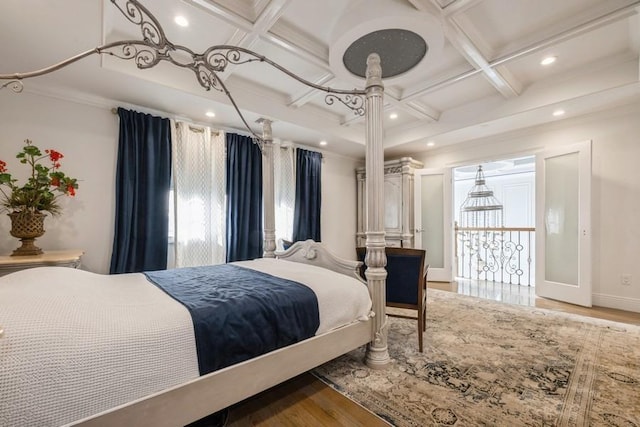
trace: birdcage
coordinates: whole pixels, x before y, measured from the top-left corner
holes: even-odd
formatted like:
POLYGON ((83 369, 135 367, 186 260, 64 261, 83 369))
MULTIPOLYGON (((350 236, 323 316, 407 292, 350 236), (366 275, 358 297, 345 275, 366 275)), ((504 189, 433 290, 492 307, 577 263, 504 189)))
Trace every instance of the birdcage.
POLYGON ((460 209, 460 227, 487 228, 492 228, 503 227, 503 206, 494 195, 492 190, 487 185, 482 166, 480 165, 476 174, 475 183, 474 187, 470 190, 460 209))

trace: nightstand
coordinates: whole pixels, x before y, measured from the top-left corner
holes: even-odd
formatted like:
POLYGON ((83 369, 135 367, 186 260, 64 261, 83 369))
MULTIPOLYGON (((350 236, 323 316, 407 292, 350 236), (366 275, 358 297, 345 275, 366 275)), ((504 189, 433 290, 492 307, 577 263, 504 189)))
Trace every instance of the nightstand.
POLYGON ((40 255, 16 256, 0 256, 0 276, 4 275, 25 269, 44 266, 59 266, 75 268, 79 268, 81 264, 81 257, 85 252, 81 250, 60 250, 56 251, 47 251, 40 255))

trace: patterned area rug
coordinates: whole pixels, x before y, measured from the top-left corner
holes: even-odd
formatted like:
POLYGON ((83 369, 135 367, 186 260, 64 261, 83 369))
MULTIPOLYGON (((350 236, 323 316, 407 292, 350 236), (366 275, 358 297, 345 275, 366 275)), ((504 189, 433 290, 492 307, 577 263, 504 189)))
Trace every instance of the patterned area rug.
POLYGON ((429 289, 424 353, 418 353, 416 321, 390 317, 389 346, 392 364, 388 370, 372 370, 363 365, 364 349, 356 350, 317 368, 314 374, 335 389, 397 426, 619 426, 640 427, 640 327, 527 307, 510 305, 429 289))

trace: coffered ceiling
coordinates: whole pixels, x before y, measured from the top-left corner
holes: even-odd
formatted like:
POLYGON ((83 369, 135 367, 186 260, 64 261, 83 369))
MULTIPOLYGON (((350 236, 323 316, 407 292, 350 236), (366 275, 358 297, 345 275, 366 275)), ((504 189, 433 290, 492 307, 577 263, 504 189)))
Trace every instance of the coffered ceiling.
MULTIPOLYGON (((385 80, 385 150, 388 157, 429 150, 511 130, 559 120, 639 101, 640 0, 141 0, 161 24, 168 40, 200 53, 213 45, 235 45, 253 50, 318 85, 347 89, 363 88, 363 79, 352 74, 345 65, 344 52, 357 40, 365 36, 360 47, 382 50, 382 69, 394 71, 406 61, 416 63, 414 68, 385 80), (178 15, 185 17, 190 25, 181 28, 173 20, 178 15), (557 59, 549 66, 540 65, 546 56, 557 59), (374 44, 366 38, 382 30, 374 44), (394 39, 386 30, 401 30, 394 39), (420 57, 422 43, 427 51, 420 57), (564 115, 552 115, 562 109, 564 115)), ((25 81, 25 90, 103 105, 141 107, 228 129, 242 129, 242 125, 223 93, 203 90, 191 71, 163 63, 149 70, 138 70, 132 62, 116 58, 92 56, 50 75, 25 81), (205 116, 207 110, 217 114, 213 119, 205 116)), ((139 28, 127 21, 110 0, 3 0, 0 4, 0 73, 21 72, 41 68, 106 42, 140 38, 139 28)), ((363 119, 339 104, 326 105, 324 93, 309 88, 263 62, 229 66, 220 76, 254 130, 259 133, 258 117, 273 119, 274 137, 313 146, 327 140, 326 150, 356 157, 364 156, 363 119)))

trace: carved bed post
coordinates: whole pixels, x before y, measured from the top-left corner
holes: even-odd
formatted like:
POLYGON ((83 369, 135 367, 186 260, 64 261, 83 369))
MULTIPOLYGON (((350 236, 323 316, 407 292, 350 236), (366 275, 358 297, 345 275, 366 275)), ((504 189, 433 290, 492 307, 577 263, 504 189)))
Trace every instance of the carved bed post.
POLYGON ((274 188, 274 164, 273 143, 272 130, 271 125, 272 121, 261 117, 257 122, 262 124, 263 128, 262 144, 263 166, 263 198, 264 220, 264 231, 263 258, 274 258, 276 246, 275 237, 275 211, 274 188))
POLYGON ((367 268, 365 272, 370 293, 373 300, 373 310, 375 314, 373 325, 374 331, 374 339, 367 347, 365 362, 369 367, 379 369, 384 368, 391 362, 387 346, 387 336, 388 328, 386 312, 386 268, 384 217, 384 159, 383 136, 383 92, 382 73, 379 54, 372 53, 367 57, 366 82, 366 188, 367 207, 366 228, 366 256, 365 261, 367 268))

